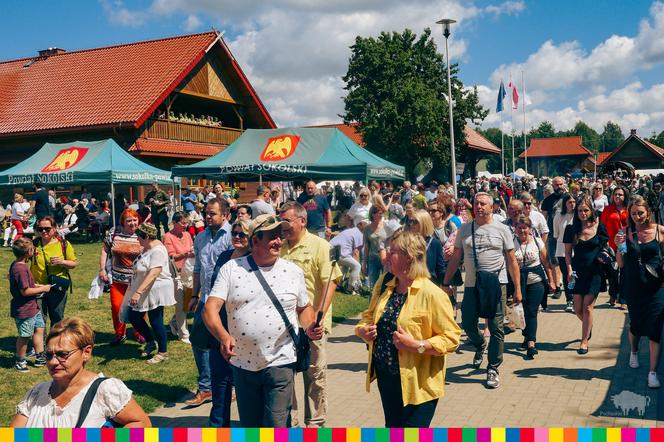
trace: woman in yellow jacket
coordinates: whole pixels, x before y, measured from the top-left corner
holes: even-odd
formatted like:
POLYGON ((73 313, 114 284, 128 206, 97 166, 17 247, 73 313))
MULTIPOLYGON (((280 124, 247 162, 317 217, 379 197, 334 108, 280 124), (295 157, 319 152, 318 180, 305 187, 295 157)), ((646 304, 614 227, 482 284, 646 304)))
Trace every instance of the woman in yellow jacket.
POLYGON ((409 232, 398 232, 391 240, 388 258, 393 276, 387 283, 377 282, 368 310, 364 312, 355 332, 369 345, 369 369, 367 375, 367 392, 372 379, 377 380, 387 427, 428 427, 434 414, 438 399, 444 395, 445 363, 447 353, 455 351, 458 346, 461 332, 454 319, 452 306, 448 297, 440 288, 430 281, 426 263, 426 245, 422 236, 409 232))

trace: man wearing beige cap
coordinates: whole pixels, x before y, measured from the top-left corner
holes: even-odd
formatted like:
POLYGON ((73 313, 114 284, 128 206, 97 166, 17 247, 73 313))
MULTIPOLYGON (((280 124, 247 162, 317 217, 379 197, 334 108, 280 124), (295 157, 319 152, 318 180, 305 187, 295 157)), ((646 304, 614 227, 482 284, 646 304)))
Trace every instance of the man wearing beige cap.
MULTIPOLYGON (((288 224, 283 228, 285 240, 281 252, 281 257, 293 262, 301 268, 304 274, 308 296, 316 312, 321 312, 325 314, 323 324, 327 334, 330 330, 332 325, 330 308, 337 284, 342 275, 338 266, 332 266, 330 259, 330 244, 323 239, 307 230, 307 210, 300 204, 296 202, 288 202, 281 206, 281 219, 288 224)), ((311 363, 309 369, 303 372, 305 392, 304 413, 304 424, 308 427, 321 427, 325 426, 327 404, 326 379, 327 362, 326 357, 326 336, 319 341, 311 343, 311 363)), ((293 408, 293 425, 298 427, 298 401, 294 397, 293 408)))
POLYGON ((219 340, 221 353, 228 360, 232 367, 241 427, 290 427, 290 414, 293 400, 295 365, 297 359, 295 343, 276 305, 280 304, 282 312, 296 332, 299 324, 311 340, 319 340, 323 334, 323 328, 315 326, 315 313, 308 299, 303 272, 296 264, 280 258, 282 243, 282 229, 287 224, 274 215, 261 215, 253 221, 249 238, 252 250, 250 255, 231 260, 221 267, 204 308, 205 323, 213 335, 219 340), (223 326, 219 313, 225 305, 228 318, 228 330, 223 326))

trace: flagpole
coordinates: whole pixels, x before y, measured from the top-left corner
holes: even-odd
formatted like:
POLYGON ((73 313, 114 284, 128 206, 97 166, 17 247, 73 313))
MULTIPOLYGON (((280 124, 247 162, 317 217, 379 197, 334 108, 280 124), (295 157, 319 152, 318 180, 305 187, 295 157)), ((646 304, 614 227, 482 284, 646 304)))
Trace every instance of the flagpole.
POLYGON ((524 147, 525 167, 525 171, 528 175, 528 158, 527 154, 526 131, 526 91, 525 87, 524 74, 522 69, 521 73, 522 79, 523 103, 522 108, 523 106, 523 137, 524 147))
MULTIPOLYGON (((510 85, 512 86, 510 94, 510 102, 511 106, 510 107, 511 125, 510 130, 511 128, 512 150, 512 168, 514 175, 516 170, 515 167, 515 159, 514 152, 515 148, 514 141, 513 115, 514 105, 514 86, 512 82, 512 78, 510 73, 510 85)), ((516 181, 516 174, 514 178, 516 181)))
POLYGON ((501 142, 501 172, 504 178, 505 174, 505 165, 504 144, 504 128, 502 116, 502 113, 498 113, 500 114, 500 118, 501 142))

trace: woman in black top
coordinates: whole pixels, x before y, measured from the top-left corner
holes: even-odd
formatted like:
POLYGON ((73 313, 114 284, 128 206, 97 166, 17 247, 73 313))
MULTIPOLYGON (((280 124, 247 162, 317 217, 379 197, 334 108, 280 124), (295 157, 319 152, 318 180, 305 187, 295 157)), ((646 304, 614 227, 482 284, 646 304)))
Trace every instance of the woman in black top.
POLYGON ((656 374, 659 357, 662 329, 664 322, 664 288, 662 284, 662 242, 664 242, 664 227, 653 222, 653 214, 646 200, 640 196, 634 196, 628 209, 629 215, 627 233, 616 233, 615 240, 618 247, 617 263, 624 273, 624 281, 629 281, 623 288, 627 300, 630 323, 629 334, 631 351, 629 365, 633 369, 639 368, 638 351, 638 344, 641 336, 647 336, 649 340, 650 355, 648 381, 649 388, 660 388, 660 383, 656 374), (626 253, 620 253, 620 246, 626 242, 626 253))
POLYGON ((608 241, 608 235, 605 227, 599 221, 594 212, 592 201, 586 194, 578 199, 572 225, 568 225, 565 230, 563 240, 565 247, 565 258, 568 274, 567 285, 573 284, 571 291, 573 295, 575 313, 582 322, 582 334, 580 348, 576 351, 580 354, 586 354, 588 350, 588 342, 592 336, 593 314, 594 303, 599 293, 602 280, 601 267, 597 260, 597 256, 608 241), (576 277, 571 273, 576 272, 576 277))

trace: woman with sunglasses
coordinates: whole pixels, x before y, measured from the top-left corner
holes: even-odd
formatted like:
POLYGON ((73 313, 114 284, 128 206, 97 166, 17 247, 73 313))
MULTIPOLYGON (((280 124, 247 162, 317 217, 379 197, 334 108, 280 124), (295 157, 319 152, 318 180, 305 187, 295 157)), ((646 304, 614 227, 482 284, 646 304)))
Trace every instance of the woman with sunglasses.
MULTIPOLYGON (((179 275, 183 268, 186 260, 194 258, 193 239, 187 230, 189 226, 189 219, 187 213, 182 211, 174 212, 172 217, 173 227, 164 236, 164 244, 172 261, 179 275)), ((176 307, 174 315, 169 322, 171 333, 184 343, 189 344, 189 333, 186 323, 186 312, 193 292, 193 288, 185 288, 181 280, 177 277, 175 288, 176 307)))
POLYGON ((664 322, 664 288, 662 284, 662 247, 664 243, 664 227, 654 222, 654 215, 646 200, 638 195, 633 197, 629 206, 629 226, 625 232, 618 233, 614 239, 618 245, 625 244, 624 253, 617 253, 617 263, 625 274, 627 297, 630 322, 629 335, 631 354, 630 352, 629 366, 634 369, 638 369, 640 364, 638 354, 640 336, 649 337, 650 360, 647 381, 649 388, 659 388, 660 384, 657 375, 662 329, 664 322))
POLYGON ((152 426, 149 417, 132 397, 132 392, 121 380, 114 378, 104 378, 103 373, 96 373, 86 369, 86 364, 91 360, 94 343, 94 331, 82 318, 66 318, 52 327, 45 341, 47 367, 52 380, 38 384, 29 391, 17 407, 17 412, 9 426, 17 428, 74 428, 82 413, 88 412, 79 427, 98 428, 109 425, 107 421, 111 420, 115 426, 141 428, 152 426), (90 407, 86 410, 82 409, 84 399, 93 382, 99 379, 105 379, 99 385, 90 407))
POLYGON ((364 248, 362 273, 368 276, 368 282, 369 290, 372 290, 380 275, 383 271, 387 256, 387 232, 384 225, 383 218, 383 212, 380 208, 373 206, 369 212, 370 222, 365 228, 363 232, 363 238, 364 248))
MULTIPOLYGON (((115 335, 109 344, 113 346, 121 344, 126 341, 126 326, 120 319, 119 314, 122 303, 133 274, 133 261, 140 255, 142 247, 138 240, 136 233, 139 223, 139 214, 135 210, 128 208, 121 213, 119 225, 108 232, 102 247, 99 264, 99 278, 106 283, 110 282, 107 272, 107 260, 110 259, 111 277, 110 298, 112 318, 115 335)), ((139 343, 145 343, 145 339, 134 329, 134 335, 139 343)))
POLYGON ((591 194, 595 211, 601 214, 609 204, 608 198, 603 191, 603 187, 601 183, 596 183, 592 188, 592 194, 591 194))
MULTIPOLYGON (((215 428, 229 428, 231 423, 230 417, 232 397, 232 387, 233 383, 231 366, 222 355, 220 349, 220 343, 212 337, 209 356, 212 399, 212 405, 209 418, 209 426, 215 428)), ((249 233, 250 229, 250 221, 238 220, 232 225, 231 234, 232 248, 221 253, 218 259, 220 266, 233 259, 240 258, 250 253, 249 233)), ((203 320, 206 324, 211 324, 209 317, 213 320, 215 315, 220 317, 224 328, 228 329, 226 309, 223 305, 220 311, 211 311, 204 309, 203 314, 203 320)))
POLYGON ((574 310, 576 315, 582 323, 581 345, 577 351, 580 355, 588 354, 588 342, 592 336, 594 304, 599 293, 602 280, 601 267, 596 258, 608 241, 608 235, 604 226, 597 219, 592 203, 592 199, 588 196, 582 196, 577 203, 572 225, 568 225, 564 233, 563 240, 565 247, 565 258, 568 276, 567 283, 573 294, 574 300, 574 310))
MULTIPOLYGON (((617 251, 617 246, 614 239, 619 231, 625 232, 628 224, 629 213, 627 207, 629 199, 629 191, 623 186, 617 186, 613 191, 611 198, 611 203, 605 208, 600 217, 600 220, 605 227, 609 236, 609 246, 615 251, 617 251)), ((620 307, 626 304, 626 300, 621 296, 619 288, 619 275, 617 271, 609 273, 609 305, 615 305, 617 300, 620 307)))
POLYGON ((446 269, 446 265, 443 255, 443 247, 441 242, 434 234, 434 228, 432 219, 428 212, 424 210, 416 210, 412 217, 408 219, 407 223, 409 231, 422 236, 426 245, 426 264, 433 282, 440 286, 442 284, 446 269))
POLYGON ((371 195, 368 188, 364 187, 360 189, 357 200, 351 207, 348 211, 348 215, 353 221, 355 226, 356 225, 363 220, 369 220, 369 212, 372 206, 370 199, 371 195))
POLYGON ((154 350, 158 349, 157 354, 147 360, 147 364, 158 364, 168 360, 166 332, 163 321, 164 307, 176 304, 174 293, 174 286, 169 265, 168 252, 162 242, 157 239, 157 229, 153 224, 143 223, 136 231, 139 242, 143 249, 141 254, 135 260, 133 266, 133 276, 130 285, 125 294, 123 304, 129 307, 128 313, 129 319, 134 328, 147 340, 140 357, 149 357, 154 350), (149 327, 145 319, 146 313, 150 323, 149 327))
POLYGON ((31 267, 31 272, 36 284, 53 284, 49 279, 69 280, 69 286, 63 290, 59 290, 55 287, 41 299, 41 309, 45 319, 50 316, 51 327, 63 319, 67 298, 71 285, 69 270, 74 269, 78 263, 71 243, 57 235, 56 224, 52 216, 47 216, 37 221, 35 229, 39 237, 35 243, 35 252, 31 267))

